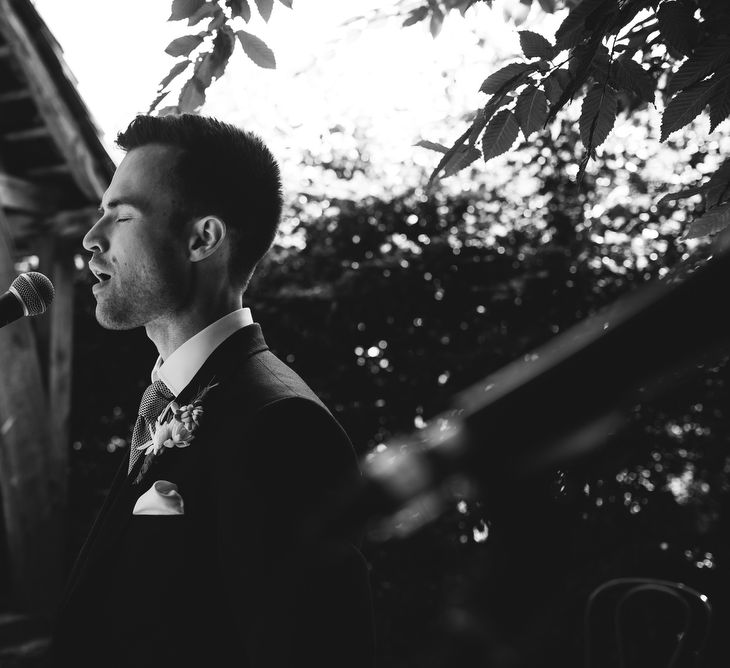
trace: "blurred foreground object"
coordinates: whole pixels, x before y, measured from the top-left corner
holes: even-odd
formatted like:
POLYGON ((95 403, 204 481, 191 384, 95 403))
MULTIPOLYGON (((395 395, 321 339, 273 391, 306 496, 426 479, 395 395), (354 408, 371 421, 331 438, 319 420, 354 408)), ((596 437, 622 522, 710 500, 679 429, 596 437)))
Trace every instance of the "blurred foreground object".
POLYGON ((424 429, 391 441, 366 457, 364 485, 350 497, 345 513, 335 519, 335 527, 367 524, 375 540, 407 535, 438 515, 446 499, 478 495, 486 499, 492 513, 510 512, 525 502, 524 486, 514 485, 597 453, 625 424, 631 406, 657 397, 696 375, 698 369, 721 358, 726 351, 730 325, 718 305, 723 303, 724 287, 730 278, 730 255, 724 251, 677 281, 660 280, 643 287, 455 396, 451 408, 432 419, 424 429))

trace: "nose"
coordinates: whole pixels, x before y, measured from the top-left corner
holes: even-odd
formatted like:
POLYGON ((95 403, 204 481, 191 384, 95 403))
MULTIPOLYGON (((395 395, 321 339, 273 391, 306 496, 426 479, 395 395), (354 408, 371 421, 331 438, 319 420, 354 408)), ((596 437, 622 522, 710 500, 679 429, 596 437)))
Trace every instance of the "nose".
POLYGON ((104 232, 103 221, 105 216, 102 216, 88 231, 82 240, 82 244, 85 249, 90 252, 103 252, 108 249, 108 241, 104 232))

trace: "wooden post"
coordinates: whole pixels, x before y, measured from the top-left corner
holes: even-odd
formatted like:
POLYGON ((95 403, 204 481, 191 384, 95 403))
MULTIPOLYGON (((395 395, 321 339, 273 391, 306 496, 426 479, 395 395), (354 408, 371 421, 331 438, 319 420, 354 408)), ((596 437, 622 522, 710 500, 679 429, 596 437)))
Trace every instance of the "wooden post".
POLYGON ((69 425, 71 405, 74 319, 74 278, 75 270, 73 250, 68 243, 58 241, 54 246, 53 260, 49 273, 55 288, 55 299, 49 313, 50 329, 50 337, 48 351, 48 391, 54 446, 52 452, 52 475, 58 487, 63 504, 63 517, 66 518, 69 440, 70 436, 69 425))
MULTIPOLYGON (((27 318, 21 319, 0 329, 0 491, 9 553, 14 603, 21 609, 33 614, 50 617, 58 600, 63 570, 63 491, 54 470, 54 451, 48 405, 43 387, 36 349, 30 324, 27 318)), ((10 236, 0 202, 0 285, 4 291, 15 276, 10 236)))

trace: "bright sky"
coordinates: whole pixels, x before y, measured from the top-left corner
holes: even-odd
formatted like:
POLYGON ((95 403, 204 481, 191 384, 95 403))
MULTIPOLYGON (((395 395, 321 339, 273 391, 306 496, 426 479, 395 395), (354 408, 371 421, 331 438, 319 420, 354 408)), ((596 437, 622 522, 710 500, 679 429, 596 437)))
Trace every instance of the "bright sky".
MULTIPOLYGON (((407 29, 394 22, 344 27, 344 22, 376 6, 393 7, 393 0, 295 0, 292 11, 277 1, 268 26, 256 15, 245 29, 262 38, 276 52, 277 70, 262 70, 249 61, 238 46, 223 80, 214 83, 202 111, 260 133, 283 163, 285 177, 296 170, 303 149, 321 153, 324 135, 329 142, 329 128, 339 123, 350 136, 357 129, 367 137, 372 161, 378 164, 386 180, 399 178, 399 166, 412 163, 433 167, 439 156, 412 145, 422 137, 443 142, 456 137, 463 129, 462 113, 475 110, 485 97, 477 92, 493 62, 518 55, 519 45, 515 26, 503 24, 501 5, 518 4, 518 0, 497 0, 494 11, 480 3, 469 10, 464 20, 456 11, 447 18, 441 35, 434 41, 424 23, 407 29)), ((163 52, 173 38, 201 29, 199 25, 189 29, 184 22, 168 22, 171 0, 33 0, 62 47, 67 61, 78 81, 79 90, 104 133, 115 160, 121 158, 113 146, 113 137, 136 113, 145 111, 156 94, 157 84, 176 60, 163 52)), ((535 4, 533 11, 520 29, 533 28, 552 36, 556 17, 544 17, 535 4)))

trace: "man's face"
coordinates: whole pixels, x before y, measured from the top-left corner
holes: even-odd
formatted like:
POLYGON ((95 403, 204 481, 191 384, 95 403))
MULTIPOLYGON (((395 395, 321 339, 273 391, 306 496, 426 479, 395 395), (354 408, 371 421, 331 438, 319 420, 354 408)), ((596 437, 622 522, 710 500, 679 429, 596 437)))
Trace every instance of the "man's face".
POLYGON ((185 221, 175 221, 177 211, 181 209, 171 175, 177 154, 176 148, 159 145, 148 145, 131 150, 123 159, 102 199, 100 210, 101 217, 86 235, 82 245, 94 255, 88 264, 99 280, 92 288, 97 301, 96 318, 102 326, 111 329, 128 329, 174 318, 185 306, 189 295, 191 271, 188 259, 185 221))

